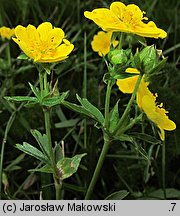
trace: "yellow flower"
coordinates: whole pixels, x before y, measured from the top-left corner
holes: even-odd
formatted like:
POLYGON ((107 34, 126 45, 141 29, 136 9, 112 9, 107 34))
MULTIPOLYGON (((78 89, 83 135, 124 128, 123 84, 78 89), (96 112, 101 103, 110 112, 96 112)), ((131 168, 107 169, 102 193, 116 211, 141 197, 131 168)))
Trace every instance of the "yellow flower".
POLYGON ((142 92, 142 96, 138 91, 139 96, 141 99, 141 103, 142 109, 146 114, 149 119, 156 124, 160 131, 159 130, 159 135, 161 139, 161 140, 165 140, 165 134, 164 130, 166 130, 170 131, 176 129, 176 125, 173 121, 169 119, 167 115, 168 111, 167 111, 162 107, 163 105, 162 103, 159 105, 156 104, 157 93, 156 96, 152 95, 152 94, 148 89, 149 93, 148 94, 144 94, 142 90, 141 94, 142 92))
POLYGON ((40 24, 37 28, 30 24, 26 27, 19 25, 15 28, 15 34, 16 38, 12 38, 19 46, 28 57, 32 59, 36 62, 46 63, 51 62, 58 62, 68 58, 68 56, 72 51, 74 47, 74 45, 69 42, 69 41, 65 39, 65 35, 63 30, 60 28, 53 28, 51 23, 47 22, 43 22, 45 23, 40 24))
MULTIPOLYGON (((91 43, 92 48, 94 52, 99 52, 97 53, 101 56, 103 55, 105 56, 110 50, 110 44, 112 33, 113 32, 106 32, 108 33, 101 31, 99 31, 98 34, 93 37, 93 41, 91 43)), ((113 47, 116 47, 118 45, 118 41, 116 40, 115 40, 111 43, 113 43, 113 47)))
MULTIPOLYGON (((138 75, 137 75, 123 79, 118 79, 116 83, 120 91, 122 91, 124 93, 133 93, 135 85, 137 81, 138 77, 138 75)), ((137 74, 140 72, 137 69, 133 68, 127 68, 125 72, 129 73, 133 73, 132 74, 134 73, 137 74)))
POLYGON ((148 18, 144 16, 145 12, 141 11, 139 7, 133 4, 126 5, 121 2, 114 2, 110 5, 110 9, 104 8, 95 9, 91 12, 87 11, 84 12, 85 17, 92 20, 105 31, 120 32, 132 33, 140 36, 154 38, 165 38, 168 34, 163 30, 157 27, 155 23, 151 21, 147 23, 147 24, 142 21, 144 20, 148 20, 148 18))
MULTIPOLYGON (((152 122, 156 124, 160 131, 159 134, 161 140, 165 140, 165 134, 164 130, 166 130, 170 131, 176 129, 176 125, 173 121, 169 119, 167 115, 168 111, 167 111, 161 106, 163 106, 162 102, 159 106, 156 102, 157 94, 153 95, 148 88, 149 83, 144 81, 144 77, 143 77, 139 86, 136 97, 136 101, 138 105, 138 107, 144 111, 147 116, 152 122)), ((132 93, 134 90, 138 77, 138 75, 132 77, 124 79, 117 80, 116 84, 117 84, 120 90, 124 93, 132 93)), ((125 72, 132 73, 138 73, 137 69, 133 68, 128 68, 125 72)))
POLYGON ((0 28, 0 36, 3 38, 7 38, 9 41, 13 35, 14 37, 15 31, 13 27, 12 29, 4 26, 0 28))

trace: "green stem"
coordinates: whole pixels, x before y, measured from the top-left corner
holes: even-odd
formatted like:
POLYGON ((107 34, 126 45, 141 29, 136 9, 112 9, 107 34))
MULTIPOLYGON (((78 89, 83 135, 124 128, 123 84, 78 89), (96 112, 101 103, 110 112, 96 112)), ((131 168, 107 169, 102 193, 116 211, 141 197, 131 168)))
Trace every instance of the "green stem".
POLYGON ((10 49, 10 45, 8 41, 8 45, 6 47, 6 52, 8 63, 8 68, 12 67, 11 66, 11 60, 10 49))
POLYGON ((122 31, 120 35, 119 42, 118 49, 122 49, 123 36, 123 35, 122 31))
POLYGON ((96 166, 94 173, 88 188, 85 198, 87 200, 89 200, 92 194, 93 190, 95 186, 101 170, 103 163, 108 151, 110 144, 109 138, 107 134, 105 132, 104 134, 104 144, 96 166))
MULTIPOLYGON (((51 162, 53 170, 53 175, 55 187, 56 194, 56 198, 57 200, 61 199, 61 187, 62 185, 59 179, 58 169, 57 168, 54 156, 52 143, 51 136, 51 131, 50 114, 50 109, 47 107, 43 107, 44 116, 45 124, 45 129, 48 140, 49 151, 50 153, 51 162)), ((47 78, 47 74, 46 72, 44 73, 40 71, 39 73, 40 85, 41 94, 43 97, 44 91, 45 91, 47 95, 49 90, 48 85, 47 78)))
POLYGON ((106 94, 105 107, 105 111, 104 115, 105 117, 105 123, 104 121, 105 130, 108 126, 109 118, 109 113, 110 99, 111 91, 113 84, 112 85, 112 80, 108 80, 107 89, 106 94))
POLYGON ((43 94, 44 85, 43 84, 43 74, 40 70, 39 72, 39 81, 40 85, 41 97, 43 97, 42 93, 43 94))
MULTIPOLYGON (((83 81, 83 97, 86 98, 87 96, 87 42, 86 31, 84 34, 84 66, 83 81)), ((84 147, 86 150, 87 146, 87 121, 88 120, 84 119, 84 147)))
POLYGON ((4 137, 2 143, 1 151, 0 164, 0 199, 1 201, 2 191, 2 180, 3 170, 3 166, 4 154, 5 146, 7 138, 8 133, 14 121, 16 115, 16 111, 14 111, 11 115, 8 121, 5 131, 4 137))
POLYGON ((49 90, 48 89, 47 75, 47 74, 45 71, 44 76, 44 89, 47 94, 49 90))
POLYGON ((166 193, 165 178, 165 172, 166 158, 165 152, 166 150, 165 142, 163 142, 162 145, 162 184, 164 196, 164 200, 165 199, 167 198, 166 193))
MULTIPOLYGON (((95 169, 94 173, 88 188, 85 198, 86 200, 90 199, 91 196, 95 186, 100 173, 101 169, 103 165, 104 160, 106 156, 110 145, 110 141, 109 137, 105 131, 104 134, 104 144, 95 169)), ((105 130, 107 129, 109 121, 109 111, 110 99, 112 84, 112 80, 109 80, 107 86, 106 96, 105 105, 105 122, 104 124, 105 130)))
POLYGON ((128 115, 130 111, 131 107, 133 103, 138 89, 142 78, 142 74, 140 74, 137 81, 133 92, 126 108, 117 125, 113 133, 114 134, 116 134, 124 121, 128 115))

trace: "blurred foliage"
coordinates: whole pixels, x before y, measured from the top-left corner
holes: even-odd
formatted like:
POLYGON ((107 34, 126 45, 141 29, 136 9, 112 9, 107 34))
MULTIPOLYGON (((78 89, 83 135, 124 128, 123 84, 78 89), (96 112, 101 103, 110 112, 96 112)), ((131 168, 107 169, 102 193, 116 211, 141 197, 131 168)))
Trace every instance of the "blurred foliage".
MULTIPOLYGON (((63 28, 68 39, 75 45, 75 49, 69 58, 64 62, 54 66, 50 79, 54 84, 58 77, 60 92, 70 90, 69 101, 75 101, 75 94, 84 95, 84 71, 87 71, 87 99, 101 109, 104 103, 105 85, 102 80, 103 76, 107 69, 102 59, 92 52, 91 43, 93 36, 99 29, 95 24, 84 17, 83 12, 87 10, 92 10, 98 7, 108 7, 112 1, 104 0, 89 0, 85 1, 75 0, 0 0, 0 26, 14 27, 19 24, 24 25, 32 24, 36 26, 45 21, 49 21, 55 26, 63 28)), ((37 73, 33 65, 29 62, 16 59, 21 52, 13 41, 8 42, 0 40, 0 143, 7 136, 5 147, 3 170, 6 177, 6 183, 3 194, 3 199, 39 199, 41 190, 40 179, 43 183, 42 175, 35 173, 30 173, 26 170, 40 166, 38 161, 28 156, 20 157, 21 153, 15 148, 15 144, 27 141, 36 145, 35 141, 29 132, 32 127, 43 132, 43 114, 38 106, 26 109, 22 105, 4 101, 3 96, 22 95, 32 94, 29 89, 28 82, 37 84, 37 73), (8 43, 9 43, 11 58, 7 55, 8 43), (7 169, 13 164, 14 169, 7 169)), ((158 40, 148 39, 148 44, 156 44, 158 49, 163 49, 164 56, 168 56, 168 60, 163 70, 152 77, 151 87, 154 92, 158 92, 158 101, 163 101, 171 119, 177 123, 177 131, 167 132, 166 151, 166 185, 168 198, 180 198, 178 191, 180 187, 180 138, 179 134, 180 114, 179 108, 180 102, 180 69, 179 65, 180 57, 180 24, 178 20, 180 13, 180 2, 175 0, 133 0, 123 0, 124 4, 135 3, 146 12, 149 19, 155 21, 157 25, 168 32, 168 37, 164 40, 158 40)), ((153 149, 150 167, 144 159, 140 156, 135 147, 126 142, 116 142, 111 147, 103 167, 102 172, 94 192, 93 199, 103 199, 115 191, 126 190, 130 192, 126 199, 137 199, 162 198, 162 165, 161 161, 162 157, 161 146, 154 146, 153 149), (145 172, 150 175, 145 182, 145 172)), ((59 143, 64 142, 65 154, 72 157, 77 153, 88 153, 77 173, 69 179, 64 181, 64 199, 83 199, 85 192, 93 173, 102 145, 102 135, 90 120, 84 121, 83 117, 63 107, 58 107, 52 110, 52 127, 53 141, 59 143)), ((111 106, 121 97, 120 104, 126 104, 130 95, 122 95, 114 85, 111 106)), ((44 187, 52 191, 52 179, 48 177, 49 185, 46 180, 44 187)), ((146 131, 152 131, 151 127, 145 122, 146 131)), ((137 125, 133 131, 141 130, 141 125, 137 125)), ((146 143, 145 149, 149 152, 151 147, 146 143)), ((125 110, 122 105, 120 111, 125 110)), ((142 146, 144 141, 139 141, 142 146)))

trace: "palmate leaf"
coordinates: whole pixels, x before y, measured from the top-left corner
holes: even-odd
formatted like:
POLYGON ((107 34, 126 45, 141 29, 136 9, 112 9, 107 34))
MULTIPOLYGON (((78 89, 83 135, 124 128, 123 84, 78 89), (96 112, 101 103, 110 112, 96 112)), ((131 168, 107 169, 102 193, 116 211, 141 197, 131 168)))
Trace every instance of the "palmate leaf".
POLYGON ((80 98, 77 94, 76 96, 78 100, 81 104, 83 108, 93 115, 96 120, 102 125, 104 124, 104 117, 100 111, 85 98, 80 98))
POLYGON ((73 175, 77 170, 79 166, 80 162, 82 158, 83 157, 87 154, 85 153, 83 154, 76 155, 72 158, 64 158, 59 161, 58 161, 57 165, 60 175, 60 177, 62 180, 67 178, 73 175))
POLYGON ((45 134, 42 135, 40 132, 34 129, 32 130, 31 131, 31 132, 34 137, 38 143, 41 149, 45 156, 46 154, 47 158, 49 158, 50 161, 50 153, 49 148, 47 135, 45 134))
POLYGON ((90 117, 91 118, 95 119, 93 115, 84 108, 83 107, 73 103, 71 103, 67 101, 63 101, 62 104, 68 108, 74 111, 79 113, 90 117))
POLYGON ((74 111, 89 117, 96 121, 102 125, 104 124, 104 117, 100 111, 86 99, 81 99, 77 94, 77 97, 82 106, 72 103, 65 101, 62 102, 63 105, 74 111))
POLYGON ((23 145, 19 144, 16 144, 16 147, 20 150, 27 154, 32 156, 41 161, 47 164, 51 163, 50 162, 48 158, 39 150, 33 146, 26 142, 23 142, 23 145))

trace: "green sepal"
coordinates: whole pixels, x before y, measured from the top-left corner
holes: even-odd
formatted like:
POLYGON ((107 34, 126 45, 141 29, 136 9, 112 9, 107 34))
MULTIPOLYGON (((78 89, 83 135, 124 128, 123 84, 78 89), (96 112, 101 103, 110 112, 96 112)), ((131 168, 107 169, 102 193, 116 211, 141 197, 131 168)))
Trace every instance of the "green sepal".
POLYGON ((52 64, 46 63, 42 63, 41 65, 49 76, 51 72, 51 67, 50 69, 51 65, 52 64))
POLYGON ((156 64, 158 63, 157 52, 154 46, 155 45, 150 45, 152 46, 147 46, 142 50, 141 51, 139 54, 141 60, 142 68, 143 72, 147 74, 153 69, 151 68, 155 68, 156 64))
POLYGON ((129 78, 140 74, 138 73, 130 73, 123 71, 125 72, 122 72, 118 74, 117 73, 114 77, 114 79, 124 79, 129 78))
POLYGON ((23 145, 19 144, 16 144, 16 147, 20 150, 27 154, 32 156, 41 161, 47 164, 51 163, 50 162, 48 158, 39 150, 33 146, 26 142, 23 142, 23 145))
POLYGON ((104 117, 103 115, 98 108, 97 108, 93 105, 85 98, 80 98, 76 93, 76 96, 78 100, 84 109, 93 115, 96 120, 102 125, 104 124, 104 117))
POLYGON ((24 53, 22 54, 20 54, 17 58, 17 59, 24 60, 28 60, 30 58, 24 53))
POLYGON ((59 171, 60 177, 61 180, 68 178, 74 174, 77 170, 79 166, 80 162, 82 158, 83 157, 87 154, 85 153, 83 154, 75 155, 74 157, 70 158, 64 158, 59 161, 58 160, 57 167, 59 171))
POLYGON ((147 42, 145 38, 141 36, 137 35, 133 35, 134 38, 139 41, 142 45, 146 47, 147 46, 147 42))
POLYGON ((49 173, 53 173, 53 170, 51 166, 47 165, 44 166, 40 168, 27 170, 30 172, 36 172, 49 173))
POLYGON ((137 70, 142 71, 142 64, 139 51, 137 50, 133 58, 133 62, 135 66, 136 69, 137 67, 137 70))

